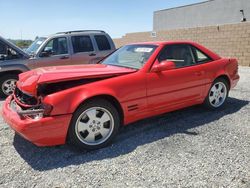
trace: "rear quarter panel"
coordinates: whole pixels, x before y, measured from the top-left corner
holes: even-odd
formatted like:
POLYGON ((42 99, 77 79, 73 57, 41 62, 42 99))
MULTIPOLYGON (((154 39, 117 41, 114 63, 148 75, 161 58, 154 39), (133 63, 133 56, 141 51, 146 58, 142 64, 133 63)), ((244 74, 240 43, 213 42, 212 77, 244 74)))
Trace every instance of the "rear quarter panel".
POLYGON ((233 78, 238 76, 238 64, 236 60, 237 59, 222 58, 217 60, 216 60, 202 65, 206 75, 204 83, 205 83, 205 87, 204 98, 206 97, 211 86, 215 79, 221 76, 227 76, 228 80, 229 78, 231 89, 233 86, 233 78))

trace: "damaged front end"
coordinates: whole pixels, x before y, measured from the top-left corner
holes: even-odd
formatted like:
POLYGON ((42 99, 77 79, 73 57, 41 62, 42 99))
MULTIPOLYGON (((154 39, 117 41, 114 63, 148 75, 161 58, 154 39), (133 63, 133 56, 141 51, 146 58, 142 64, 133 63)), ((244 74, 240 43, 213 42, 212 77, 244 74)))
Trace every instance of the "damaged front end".
POLYGON ((27 93, 23 91, 18 88, 18 83, 13 95, 14 100, 11 101, 11 108, 17 112, 20 116, 24 118, 39 119, 43 117, 49 116, 51 111, 52 111, 53 107, 52 105, 44 103, 43 99, 48 95, 61 91, 71 88, 79 86, 109 78, 112 78, 110 77, 107 77, 103 78, 91 78, 76 80, 63 81, 55 83, 47 83, 39 84, 36 91, 33 95, 27 93))
POLYGON ((48 104, 42 103, 42 98, 29 95, 30 94, 25 93, 22 91, 17 87, 16 88, 13 95, 13 99, 10 104, 11 109, 17 112, 21 118, 27 118, 36 119, 36 120, 49 115, 53 108, 52 106, 48 104))
MULTIPOLYGON (((48 67, 41 68, 26 72, 19 75, 19 79, 16 85, 11 105, 13 110, 15 110, 20 116, 24 118, 39 119, 43 117, 50 116, 53 109, 57 109, 60 105, 59 103, 53 104, 46 104, 45 99, 46 101, 46 96, 72 88, 111 78, 135 72, 136 70, 133 69, 110 66, 99 64, 94 65, 78 66, 70 66, 48 67), (59 105, 53 107, 52 105, 59 105)), ((60 115, 61 115, 65 112, 61 112, 60 115)))

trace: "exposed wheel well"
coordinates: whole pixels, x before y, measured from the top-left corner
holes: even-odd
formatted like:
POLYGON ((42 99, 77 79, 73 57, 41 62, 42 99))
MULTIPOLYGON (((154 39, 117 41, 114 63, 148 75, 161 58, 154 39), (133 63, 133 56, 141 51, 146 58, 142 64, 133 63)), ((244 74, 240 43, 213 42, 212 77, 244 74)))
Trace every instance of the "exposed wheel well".
POLYGON ((11 74, 16 75, 20 75, 18 74, 22 73, 22 71, 14 70, 12 71, 10 71, 0 72, 0 77, 4 75, 11 74))
POLYGON ((83 101, 79 106, 87 102, 88 101, 94 100, 97 99, 103 99, 108 101, 109 102, 114 105, 114 106, 117 110, 120 116, 121 124, 123 124, 124 118, 124 113, 122 108, 118 100, 114 97, 110 95, 99 95, 91 97, 86 100, 83 101))
POLYGON ((221 78, 225 80, 228 84, 229 88, 231 88, 231 84, 229 79, 227 75, 221 75, 214 80, 216 80, 221 78))

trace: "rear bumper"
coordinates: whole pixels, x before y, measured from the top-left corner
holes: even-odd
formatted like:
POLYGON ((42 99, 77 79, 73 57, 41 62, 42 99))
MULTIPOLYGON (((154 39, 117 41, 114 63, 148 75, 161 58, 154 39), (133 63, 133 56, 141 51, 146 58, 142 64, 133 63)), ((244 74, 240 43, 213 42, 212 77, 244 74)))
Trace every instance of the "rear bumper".
POLYGON ((239 81, 240 77, 239 74, 236 74, 231 80, 231 89, 235 87, 239 81))
POLYGON ((64 144, 66 140, 67 132, 70 122, 72 114, 65 115, 61 115, 49 117, 44 117, 38 120, 20 117, 14 110, 10 108, 10 103, 12 99, 12 96, 9 96, 4 103, 2 110, 2 115, 7 124, 14 130, 23 137, 38 146, 51 146, 64 144))

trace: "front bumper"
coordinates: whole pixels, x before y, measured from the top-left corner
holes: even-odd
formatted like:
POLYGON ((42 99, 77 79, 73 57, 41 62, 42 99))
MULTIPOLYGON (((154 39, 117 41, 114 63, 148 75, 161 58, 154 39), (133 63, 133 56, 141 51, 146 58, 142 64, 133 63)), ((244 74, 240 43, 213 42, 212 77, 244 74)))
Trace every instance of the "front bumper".
POLYGON ((12 129, 14 130, 23 137, 38 146, 53 146, 58 145, 65 144, 68 129, 72 115, 70 114, 64 115, 60 115, 48 117, 44 117, 38 120, 26 118, 21 117, 20 115, 10 107, 10 104, 14 97, 10 96, 9 96, 4 103, 2 110, 2 115, 7 124, 9 124, 12 129))

